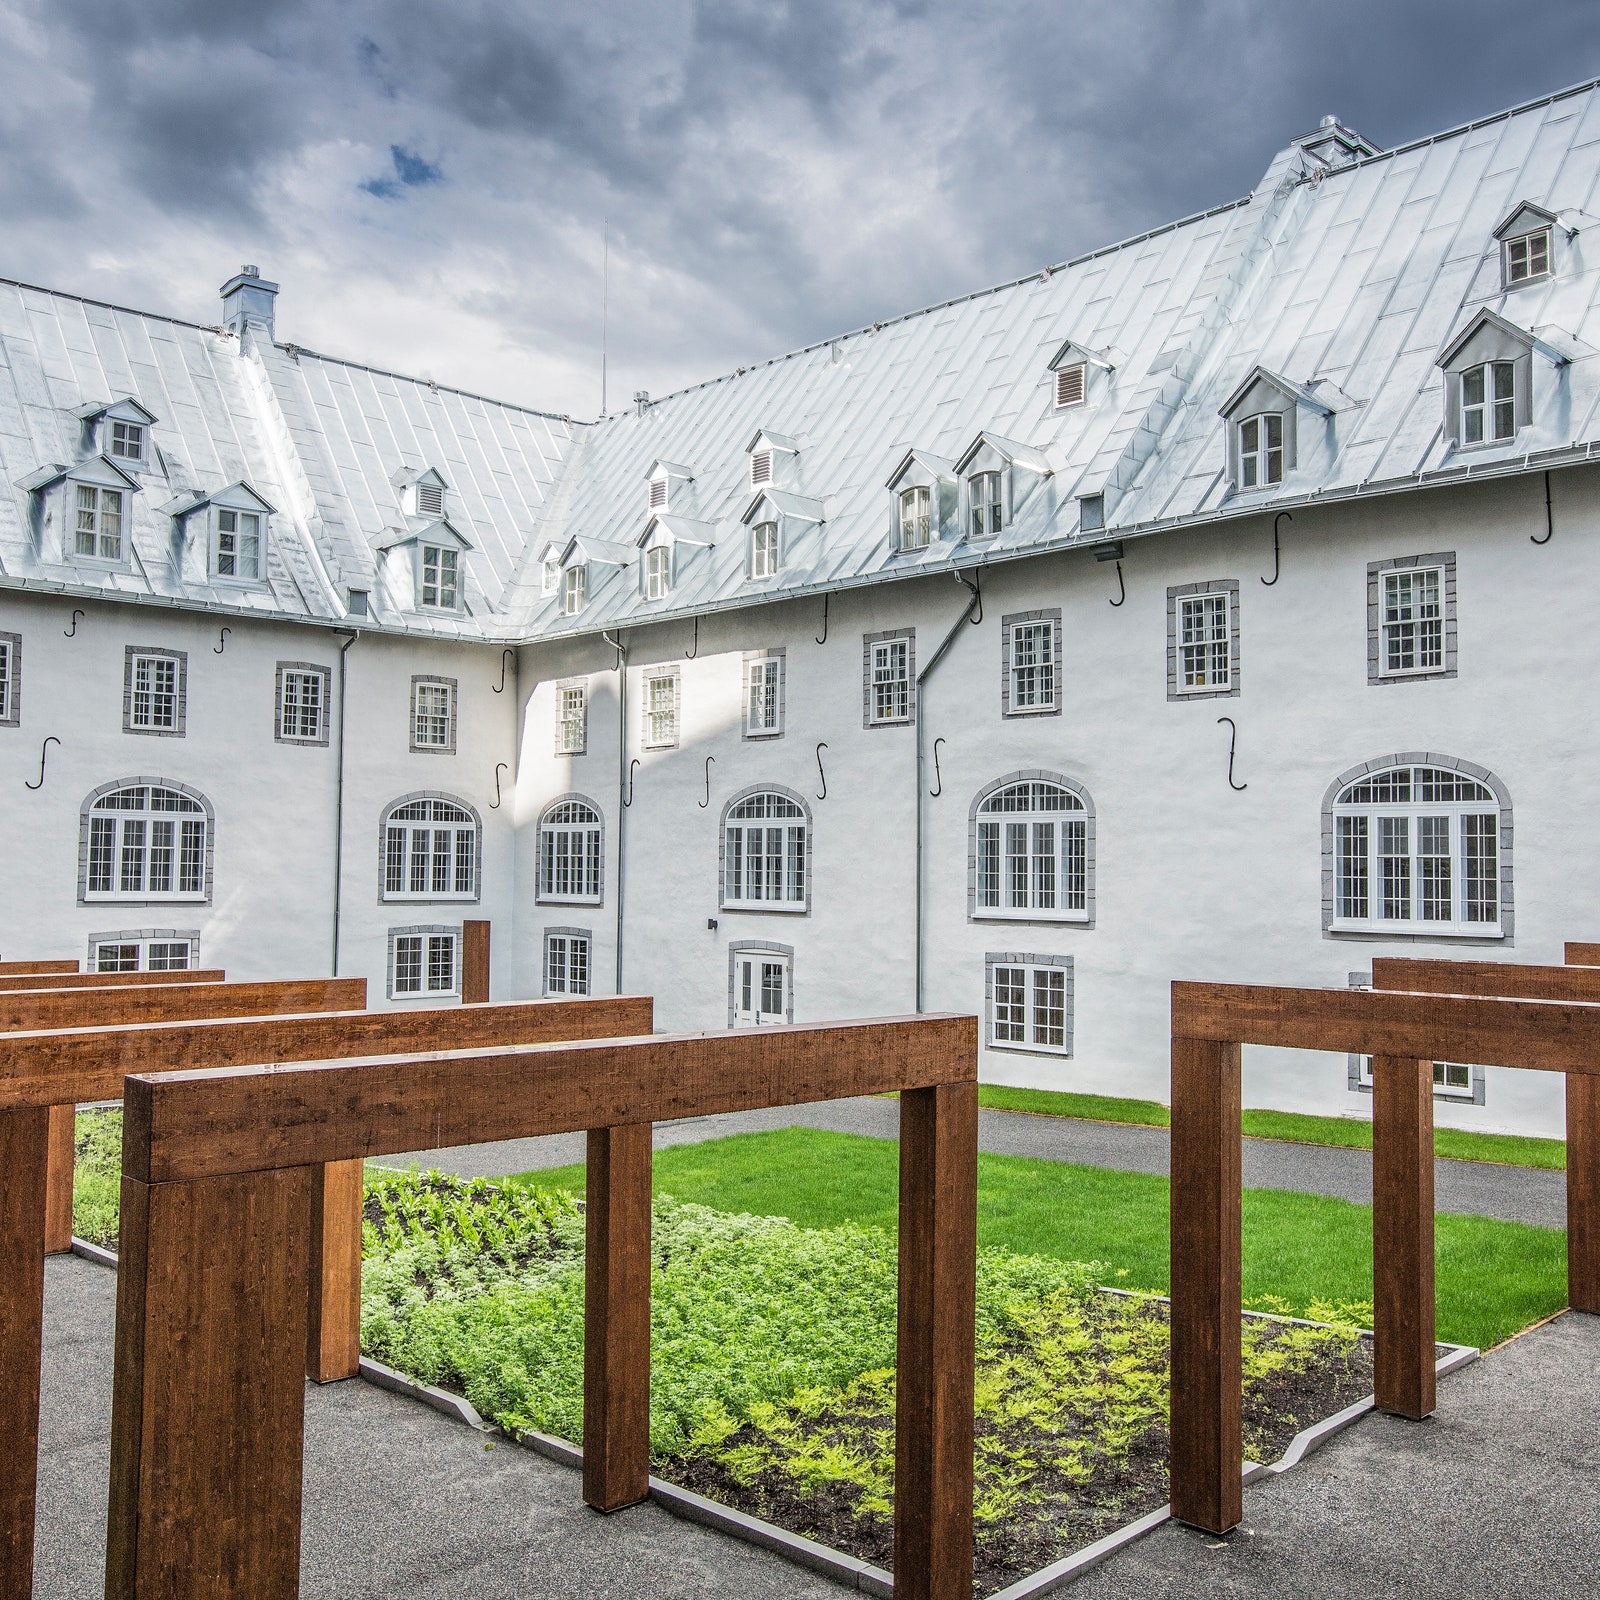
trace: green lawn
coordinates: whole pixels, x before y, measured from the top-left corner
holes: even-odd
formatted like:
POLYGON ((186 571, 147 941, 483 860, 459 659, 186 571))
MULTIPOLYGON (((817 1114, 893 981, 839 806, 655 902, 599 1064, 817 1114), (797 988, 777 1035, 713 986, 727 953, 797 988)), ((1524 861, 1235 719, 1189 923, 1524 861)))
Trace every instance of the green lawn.
MULTIPOLYGON (((980 1105, 1034 1114, 1109 1122, 1168 1127, 1170 1111, 1160 1102, 980 1084, 980 1105)), ((1446 1158, 1559 1170, 1566 1166, 1566 1146, 1563 1140, 1481 1133, 1447 1128, 1435 1128, 1435 1154, 1446 1158)), ((1246 1137, 1370 1150, 1372 1139, 1369 1120, 1315 1116, 1267 1110, 1244 1110, 1243 1131, 1246 1137)))
MULTIPOLYGON (((1107 1262, 1114 1285, 1164 1291, 1168 1285, 1168 1182, 1162 1178, 1020 1157, 979 1154, 979 1242, 1064 1260, 1107 1262)), ((897 1210, 897 1144, 883 1139, 796 1128, 732 1137, 657 1151, 653 1172, 656 1191, 726 1211, 786 1216, 806 1228, 854 1221, 893 1229, 897 1210)), ((1443 1340, 1487 1347, 1566 1305, 1565 1232, 1473 1217, 1440 1215, 1436 1227, 1438 1332, 1443 1340)), ((1285 1191, 1247 1190, 1244 1196, 1244 1292, 1249 1301, 1302 1315, 1314 1302, 1371 1302, 1371 1207, 1285 1191)), ((580 1187, 584 1169, 576 1166, 526 1174, 520 1180, 544 1186, 580 1187)))

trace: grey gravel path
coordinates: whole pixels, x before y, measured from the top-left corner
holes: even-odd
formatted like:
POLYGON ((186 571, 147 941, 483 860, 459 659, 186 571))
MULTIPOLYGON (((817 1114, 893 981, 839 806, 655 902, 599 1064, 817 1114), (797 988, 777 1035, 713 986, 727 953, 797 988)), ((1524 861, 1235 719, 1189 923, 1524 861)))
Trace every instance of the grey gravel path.
POLYGON ((1569 1312, 1440 1382, 1438 1412, 1421 1424, 1373 1414, 1328 1444, 1297 1469, 1244 1489, 1244 1523, 1224 1541, 1169 1523, 1080 1580, 1070 1591, 1074 1600, 1151 1600, 1152 1596, 1257 1597, 1315 1600, 1524 1600, 1595 1595, 1600 1585, 1600 1318, 1569 1312))
MULTIPOLYGON (((502 1442, 488 1452, 481 1436, 412 1401, 354 1380, 307 1390, 302 1600, 790 1600, 838 1600, 840 1588, 722 1534, 681 1521, 651 1503, 603 1518, 581 1504, 579 1474, 502 1442)), ((47 1264, 35 1600, 102 1600, 116 1273, 74 1257, 52 1257, 47 1264)))
MULTIPOLYGON (((1162 1175, 1169 1171, 1169 1143, 1166 1129, 1093 1122, 985 1109, 980 1112, 980 1147, 985 1151, 1162 1175)), ((1563 1172, 1439 1159, 1435 1164, 1436 1209, 1556 1228, 1565 1227, 1565 1176, 1563 1172)), ((1246 1139, 1242 1150, 1245 1186, 1321 1194, 1371 1204, 1371 1155, 1364 1151, 1246 1139)), ((898 1103, 873 1097, 692 1119, 655 1126, 655 1148, 709 1140, 735 1133, 804 1126, 890 1138, 898 1137, 898 1103)), ((464 1176, 496 1176, 581 1162, 585 1156, 583 1135, 561 1135, 386 1158, 394 1164, 436 1165, 464 1176)))

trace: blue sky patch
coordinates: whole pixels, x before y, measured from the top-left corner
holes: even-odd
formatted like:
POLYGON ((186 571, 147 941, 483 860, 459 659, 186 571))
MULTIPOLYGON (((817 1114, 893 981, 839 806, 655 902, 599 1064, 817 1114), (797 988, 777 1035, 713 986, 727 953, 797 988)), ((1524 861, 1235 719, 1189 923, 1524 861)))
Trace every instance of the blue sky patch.
POLYGON ((399 145, 391 145, 390 150, 395 176, 371 178, 359 184, 362 190, 378 198, 387 200, 401 198, 405 189, 443 182, 443 173, 440 167, 399 145))

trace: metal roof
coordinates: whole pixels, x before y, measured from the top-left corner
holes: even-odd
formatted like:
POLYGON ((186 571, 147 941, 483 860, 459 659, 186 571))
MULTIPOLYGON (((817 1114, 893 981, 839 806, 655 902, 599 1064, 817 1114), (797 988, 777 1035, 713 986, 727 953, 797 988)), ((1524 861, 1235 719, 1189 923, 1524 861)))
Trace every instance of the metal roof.
POLYGON ((378 626, 499 641, 571 634, 953 568, 1307 503, 1600 457, 1600 263, 1581 235, 1600 226, 1600 80, 1399 148, 1329 166, 1299 140, 1278 154, 1252 195, 1014 282, 865 328, 585 425, 272 342, 257 326, 235 335, 0 281, 0 581, 341 621, 348 588, 371 590, 378 626), (85 459, 79 411, 107 396, 132 398, 152 412, 163 472, 145 471, 134 515, 134 562, 126 573, 45 566, 28 528, 28 477, 44 465, 85 459), (1032 469, 1011 528, 980 543, 945 537, 914 553, 894 550, 887 480, 913 451, 924 461, 956 462, 982 437, 1032 469), (1442 351, 1486 310, 1526 335, 1536 359, 1532 420, 1508 446, 1459 452, 1444 435, 1442 351), (537 558, 548 548, 633 553, 650 520, 647 475, 659 463, 694 462, 684 513, 713 545, 682 566, 669 598, 646 601, 636 563, 592 573, 584 611, 570 618, 543 588, 537 558), (269 585, 242 595, 176 571, 166 502, 242 481, 275 506, 269 585), (420 616, 384 587, 381 550, 407 529, 398 488, 431 466, 448 485, 447 519, 470 543, 463 617, 420 616), (1300 465, 1272 488, 1236 494, 1226 478, 1222 407, 1259 370, 1306 400, 1300 465), (778 578, 751 583, 745 563, 752 437, 795 451, 778 480, 758 491, 797 522, 778 578), (1555 272, 1503 293, 1495 228, 1525 202, 1558 217, 1555 272), (1067 343, 1094 355, 1084 403, 1057 409, 1050 364, 1067 343), (1106 525, 1079 534, 1079 496, 1103 495, 1106 525))

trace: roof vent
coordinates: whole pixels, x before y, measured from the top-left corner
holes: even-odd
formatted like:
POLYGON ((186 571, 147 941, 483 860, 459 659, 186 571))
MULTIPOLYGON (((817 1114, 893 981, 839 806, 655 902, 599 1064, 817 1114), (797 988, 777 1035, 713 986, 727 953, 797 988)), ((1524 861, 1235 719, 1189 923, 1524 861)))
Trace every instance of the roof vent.
POLYGON ((224 329, 240 334, 247 324, 263 328, 269 340, 274 336, 274 307, 279 285, 261 278, 258 267, 248 264, 221 287, 224 329))
POLYGON ((1336 114, 1329 113, 1322 120, 1317 130, 1294 138, 1293 144, 1315 160, 1325 170, 1346 166, 1362 158, 1381 153, 1380 148, 1341 122, 1336 114))
POLYGON ((759 451, 750 457, 750 483, 752 488, 763 486, 771 481, 772 473, 772 451, 759 451))
POLYGON ((365 616, 369 614, 369 591, 351 588, 347 592, 347 613, 352 616, 365 616))
MULTIPOLYGON (((1079 533, 1085 533, 1103 531, 1105 523, 1104 493, 1095 493, 1078 497, 1080 514, 1079 533)), ((1098 546, 1095 552, 1096 560, 1117 559, 1120 555, 1120 549, 1111 555, 1102 555, 1098 546)))
POLYGON ((637 415, 643 416, 650 404, 650 397, 648 391, 640 390, 634 393, 633 399, 637 415))

